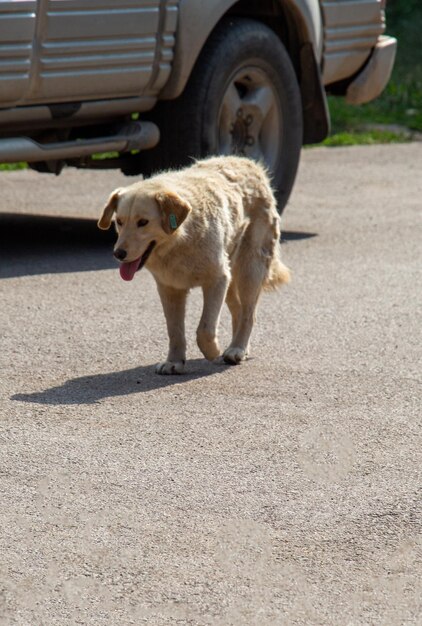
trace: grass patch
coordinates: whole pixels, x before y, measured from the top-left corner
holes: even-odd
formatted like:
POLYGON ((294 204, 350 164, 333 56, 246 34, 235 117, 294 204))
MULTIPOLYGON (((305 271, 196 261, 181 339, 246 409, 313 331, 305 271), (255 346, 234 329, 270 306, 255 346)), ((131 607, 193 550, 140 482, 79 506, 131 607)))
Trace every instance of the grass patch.
POLYGON ((27 163, 23 162, 20 162, 16 163, 0 163, 0 171, 13 171, 27 169, 28 165, 27 163))
POLYGON ((118 158, 120 153, 116 152, 108 152, 106 153, 99 153, 93 154, 91 158, 94 160, 104 160, 118 158))
POLYGON ((329 137, 320 145, 332 147, 342 146, 363 145, 368 145, 388 143, 399 143, 409 141, 409 138, 403 134, 385 131, 372 130, 374 131, 356 132, 339 132, 329 137))

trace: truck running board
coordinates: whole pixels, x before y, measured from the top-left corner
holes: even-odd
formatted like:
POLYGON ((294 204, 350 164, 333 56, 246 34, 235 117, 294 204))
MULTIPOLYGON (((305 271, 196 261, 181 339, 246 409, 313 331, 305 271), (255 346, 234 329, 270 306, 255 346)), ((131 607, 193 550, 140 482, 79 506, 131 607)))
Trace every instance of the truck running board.
POLYGON ((35 141, 27 137, 7 138, 0 140, 0 162, 17 162, 21 161, 34 162, 69 159, 87 156, 97 153, 112 152, 129 152, 133 150, 143 150, 152 148, 158 143, 160 135, 158 127, 153 122, 133 122, 120 129, 115 135, 90 139, 82 139, 44 144, 35 141))

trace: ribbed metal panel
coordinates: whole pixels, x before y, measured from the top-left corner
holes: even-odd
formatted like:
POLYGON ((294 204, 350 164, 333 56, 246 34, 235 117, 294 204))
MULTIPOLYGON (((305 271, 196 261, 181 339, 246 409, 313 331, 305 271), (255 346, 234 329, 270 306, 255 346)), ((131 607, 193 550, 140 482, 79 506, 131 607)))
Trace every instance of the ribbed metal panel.
POLYGON ((141 93, 151 79, 156 47, 156 35, 159 25, 159 0, 124 0, 120 2, 105 0, 49 0, 45 26, 40 48, 39 79, 35 96, 50 100, 63 97, 77 100, 94 97, 135 95, 141 93))
POLYGON ((379 0, 321 0, 324 22, 324 59, 323 76, 325 84, 340 80, 351 75, 359 69, 368 57, 379 36, 384 30, 384 25, 381 19, 381 5, 379 0))
POLYGON ((153 95, 164 85, 169 76, 173 57, 179 0, 18 0, 0 0, 0 107, 16 104, 71 101, 153 95))
POLYGON ((0 2, 0 105, 3 106, 18 100, 25 94, 29 81, 33 36, 34 38, 36 15, 35 17, 36 5, 35 0, 26 2, 0 2))
POLYGON ((159 92, 167 81, 169 77, 171 69, 171 65, 174 56, 175 36, 178 14, 179 0, 169 0, 166 4, 165 14, 163 22, 163 30, 159 48, 158 49, 158 73, 154 83, 154 91, 159 92))

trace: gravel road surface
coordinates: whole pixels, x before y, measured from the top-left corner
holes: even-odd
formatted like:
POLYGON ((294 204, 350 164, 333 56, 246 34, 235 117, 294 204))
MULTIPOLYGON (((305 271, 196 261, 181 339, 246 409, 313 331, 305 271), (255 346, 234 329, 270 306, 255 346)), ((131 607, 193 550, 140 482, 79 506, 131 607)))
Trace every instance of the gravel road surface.
MULTIPOLYGON (((66 171, 58 178, 27 171, 1 174, 0 221, 1 368, 0 389, 0 624, 21 626, 118 625, 130 624, 216 626, 422 624, 422 600, 421 291, 422 144, 305 150, 296 187, 283 219, 285 261, 294 274, 291 285, 262 299, 249 361, 236 368, 205 363, 193 341, 201 307, 200 293, 192 292, 188 313, 189 363, 184 377, 159 377, 152 367, 166 355, 167 341, 164 320, 154 282, 144 269, 131 284, 122 282, 111 254, 113 234, 97 231, 94 221, 111 190, 132 181, 117 172, 66 171)), ((229 342, 230 320, 225 312, 221 325, 222 344, 229 342)))

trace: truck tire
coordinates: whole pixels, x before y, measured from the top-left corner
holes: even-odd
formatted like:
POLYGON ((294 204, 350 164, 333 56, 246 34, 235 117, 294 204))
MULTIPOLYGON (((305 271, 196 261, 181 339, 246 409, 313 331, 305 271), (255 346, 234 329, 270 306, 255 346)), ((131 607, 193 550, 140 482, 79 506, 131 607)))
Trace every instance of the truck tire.
POLYGON ((158 170, 190 164, 192 159, 214 154, 240 154, 264 162, 272 178, 280 213, 286 204, 296 176, 302 143, 303 130, 301 97, 296 75, 289 56, 278 36, 266 24, 246 18, 233 18, 222 21, 209 38, 197 61, 187 86, 180 97, 172 101, 160 101, 153 112, 152 120, 160 127, 161 141, 155 149, 141 154, 143 173, 148 175, 158 170))

